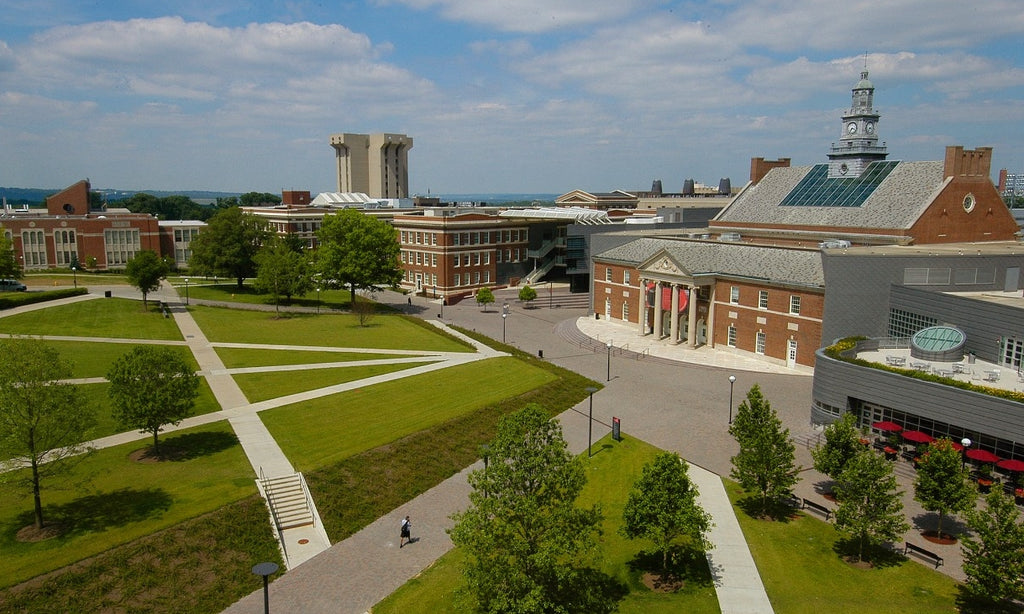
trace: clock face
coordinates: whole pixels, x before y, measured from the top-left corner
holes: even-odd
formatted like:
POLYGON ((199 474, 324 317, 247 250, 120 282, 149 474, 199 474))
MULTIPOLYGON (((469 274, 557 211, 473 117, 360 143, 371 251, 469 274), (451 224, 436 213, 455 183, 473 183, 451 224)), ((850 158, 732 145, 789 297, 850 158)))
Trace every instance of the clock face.
POLYGON ((855 134, 857 131, 857 124, 853 122, 850 122, 847 126, 847 130, 849 134, 855 134))
POLYGON ((865 128, 867 133, 871 134, 874 130, 874 124, 870 122, 866 124, 865 128))

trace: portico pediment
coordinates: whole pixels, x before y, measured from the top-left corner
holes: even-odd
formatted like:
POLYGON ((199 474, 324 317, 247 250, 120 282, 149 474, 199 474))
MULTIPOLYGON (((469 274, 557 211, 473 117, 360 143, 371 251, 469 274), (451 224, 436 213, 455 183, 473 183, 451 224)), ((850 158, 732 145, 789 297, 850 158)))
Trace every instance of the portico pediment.
POLYGON ((692 280, 692 273, 665 250, 661 250, 643 262, 637 267, 641 275, 655 279, 666 280, 671 280, 688 281, 692 280))

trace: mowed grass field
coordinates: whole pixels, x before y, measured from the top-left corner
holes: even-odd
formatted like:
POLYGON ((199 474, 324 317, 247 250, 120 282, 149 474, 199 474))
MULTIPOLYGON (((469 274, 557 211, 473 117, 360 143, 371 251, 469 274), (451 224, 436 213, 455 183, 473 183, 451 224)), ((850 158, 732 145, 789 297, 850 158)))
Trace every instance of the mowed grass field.
POLYGON ((173 319, 160 317, 157 301, 149 301, 148 311, 143 310, 143 302, 128 299, 112 298, 98 298, 64 305, 55 306, 24 313, 0 317, 0 333, 5 333, 34 336, 65 336, 136 339, 141 340, 167 340, 182 341, 183 337, 173 319))

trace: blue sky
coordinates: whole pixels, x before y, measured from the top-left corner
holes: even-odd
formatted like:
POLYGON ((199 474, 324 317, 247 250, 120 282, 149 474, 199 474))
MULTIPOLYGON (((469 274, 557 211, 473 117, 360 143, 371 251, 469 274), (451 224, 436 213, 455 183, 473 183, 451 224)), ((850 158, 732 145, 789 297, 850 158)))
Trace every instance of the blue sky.
POLYGON ((947 144, 994 147, 993 176, 1002 167, 1024 173, 1024 13, 1018 0, 843 0, 723 0, 704 2, 645 0, 494 0, 243 1, 4 0, 0 10, 0 186, 58 188, 89 176, 96 188, 331 191, 337 189, 330 133, 394 132, 411 135, 410 190, 419 194, 597 191, 647 188, 659 178, 667 191, 679 191, 685 178, 715 185, 722 176, 741 186, 748 179, 750 157, 791 157, 795 165, 820 162, 840 133, 840 119, 866 60, 881 117, 878 133, 894 160, 941 160, 947 144))

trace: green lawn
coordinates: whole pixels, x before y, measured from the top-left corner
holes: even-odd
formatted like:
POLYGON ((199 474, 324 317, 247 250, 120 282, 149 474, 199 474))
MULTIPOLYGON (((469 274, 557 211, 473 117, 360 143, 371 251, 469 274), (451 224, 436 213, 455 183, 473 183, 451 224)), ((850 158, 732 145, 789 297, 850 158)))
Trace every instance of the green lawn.
POLYGON ((297 350, 272 350, 253 348, 216 347, 215 350, 227 368, 240 368, 264 366, 306 364, 374 360, 404 357, 409 355, 401 354, 350 352, 340 351, 336 352, 311 350, 307 351, 297 350))
POLYGON ((66 532, 58 537, 34 543, 19 542, 14 538, 18 530, 32 523, 31 495, 23 487, 5 480, 0 486, 0 584, 9 586, 109 549, 222 507, 256 492, 253 472, 228 423, 224 421, 164 436, 161 441, 168 446, 178 446, 187 451, 186 460, 155 463, 136 463, 127 458, 132 451, 148 445, 148 441, 136 442, 98 451, 82 461, 66 479, 42 482, 44 518, 64 524, 66 532))
MULTIPOLYGON (((109 383, 83 384, 79 385, 84 398, 94 408, 97 421, 90 438, 97 439, 124 431, 112 416, 112 405, 109 395, 109 383)), ((192 415, 201 415, 213 412, 220 411, 221 407, 214 396, 205 378, 201 378, 198 393, 192 415)))
POLYGON ((113 338, 127 338, 143 340, 184 340, 172 318, 164 318, 158 309, 156 301, 149 301, 149 311, 143 311, 141 301, 115 298, 104 298, 78 302, 0 318, 0 333, 43 336, 67 336, 113 338))
MULTIPOLYGON (((832 525, 799 512, 789 521, 772 521, 753 519, 736 506, 738 519, 754 558, 774 609, 777 614, 819 614, 826 610, 830 613, 897 612, 901 614, 957 612, 958 585, 954 580, 921 564, 894 555, 887 564, 875 568, 861 569, 844 562, 836 551, 839 534, 832 525)), ((745 496, 734 482, 726 481, 726 488, 734 505, 745 496)))
POLYGON ((254 311, 198 306, 194 306, 189 309, 209 340, 216 342, 252 343, 286 345, 369 348, 459 352, 472 351, 468 345, 439 332, 433 326, 396 314, 382 314, 374 316, 367 326, 360 326, 357 316, 345 314, 289 314, 278 317, 272 312, 254 311))
POLYGON ((337 462, 356 453, 376 447, 407 435, 442 423, 486 405, 529 391, 555 379, 554 374, 513 358, 494 358, 347 392, 262 412, 261 419, 298 471, 303 471, 337 462))
MULTIPOLYGON (((588 482, 579 500, 579 505, 588 506, 599 502, 605 517, 603 525, 601 571, 611 576, 626 588, 627 593, 619 605, 619 612, 629 614, 715 613, 720 611, 705 559, 701 556, 684 570, 689 579, 684 587, 676 593, 654 593, 640 582, 641 568, 648 565, 651 558, 640 553, 652 546, 648 542, 628 540, 618 534, 624 502, 633 483, 640 475, 643 464, 653 459, 658 450, 643 442, 627 437, 616 443, 608 436, 597 443, 594 456, 588 459, 584 454, 580 459, 587 467, 588 482)), ((413 579, 373 608, 374 614, 414 614, 453 611, 454 595, 460 581, 460 567, 465 556, 456 548, 444 556, 434 565, 413 579)), ((660 564, 660 557, 654 556, 655 560, 660 564)))
MULTIPOLYGON (((263 305, 273 305, 273 300, 270 295, 259 292, 247 281, 240 290, 234 282, 226 283, 222 280, 216 281, 191 278, 188 288, 189 299, 217 301, 263 305)), ((320 308, 325 309, 347 309, 349 304, 349 292, 345 290, 323 290, 320 294, 320 308)), ((300 306, 313 308, 317 307, 317 294, 315 289, 302 297, 294 297, 287 304, 282 296, 281 306, 300 306)), ((186 292, 184 277, 170 280, 181 298, 184 302, 186 292)))
POLYGON ((426 362, 378 365, 358 365, 297 371, 280 371, 260 373, 237 374, 232 376, 249 401, 253 403, 366 378, 378 375, 400 371, 427 364, 426 362))
MULTIPOLYGON (((95 341, 72 341, 46 340, 46 344, 57 350, 60 355, 72 363, 74 378, 105 377, 115 360, 141 344, 112 343, 95 341)), ((167 347, 178 354, 196 370, 199 366, 188 347, 184 345, 172 345, 167 347)))

